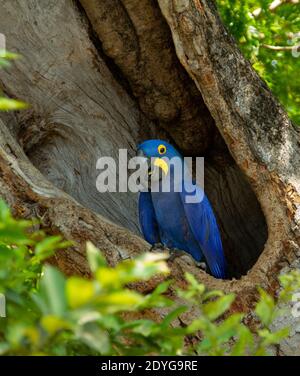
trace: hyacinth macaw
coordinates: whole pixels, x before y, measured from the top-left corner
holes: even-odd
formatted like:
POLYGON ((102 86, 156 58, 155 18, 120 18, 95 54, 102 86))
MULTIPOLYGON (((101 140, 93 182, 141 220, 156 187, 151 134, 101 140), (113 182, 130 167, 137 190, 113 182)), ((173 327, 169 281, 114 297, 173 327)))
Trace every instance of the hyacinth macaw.
POLYGON ((142 157, 146 160, 149 167, 148 174, 148 179, 153 172, 152 170, 154 165, 159 171, 158 177, 151 184, 158 184, 157 188, 153 190, 153 185, 146 190, 139 193, 139 218, 141 229, 145 239, 152 245, 160 244, 171 249, 181 250, 187 252, 198 262, 205 260, 213 276, 217 278, 226 278, 226 262, 224 256, 221 239, 217 223, 211 206, 208 199, 201 188, 196 185, 189 179, 191 187, 197 193, 201 196, 201 201, 194 203, 187 203, 186 197, 191 191, 184 183, 187 167, 184 163, 182 157, 176 149, 170 144, 161 140, 147 140, 138 146, 138 156, 142 157), (174 157, 179 157, 182 162, 184 173, 180 178, 181 192, 176 191, 174 187, 178 186, 178 182, 174 182, 174 167, 167 161, 174 157), (161 188, 161 182, 168 174, 171 183, 169 192, 163 192, 161 188), (149 164, 150 158, 152 162, 152 168, 149 164))

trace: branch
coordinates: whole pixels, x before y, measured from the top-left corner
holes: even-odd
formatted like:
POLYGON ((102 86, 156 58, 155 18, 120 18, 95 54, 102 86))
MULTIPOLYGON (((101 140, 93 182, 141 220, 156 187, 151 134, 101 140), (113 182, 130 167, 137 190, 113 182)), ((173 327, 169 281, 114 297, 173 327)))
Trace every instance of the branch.
POLYGON ((270 4, 269 9, 270 11, 274 11, 280 6, 287 3, 294 4, 298 4, 299 2, 299 0, 275 0, 270 4))
POLYGON ((275 51, 289 51, 298 50, 300 47, 300 43, 299 45, 289 46, 276 46, 264 44, 260 45, 264 48, 269 49, 275 51))
MULTIPOLYGON (((299 4, 299 0, 274 0, 269 6, 269 11, 273 12, 280 6, 284 4, 289 4, 287 3, 294 4, 299 4)), ((261 14, 262 8, 257 8, 251 13, 254 17, 258 17, 261 14)))

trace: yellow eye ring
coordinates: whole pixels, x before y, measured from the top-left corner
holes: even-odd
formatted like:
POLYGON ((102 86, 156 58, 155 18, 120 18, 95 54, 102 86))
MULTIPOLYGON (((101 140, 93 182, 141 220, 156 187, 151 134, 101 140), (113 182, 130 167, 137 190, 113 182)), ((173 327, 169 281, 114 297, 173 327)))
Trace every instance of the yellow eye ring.
POLYGON ((158 153, 161 155, 166 153, 166 146, 162 144, 158 146, 158 153))

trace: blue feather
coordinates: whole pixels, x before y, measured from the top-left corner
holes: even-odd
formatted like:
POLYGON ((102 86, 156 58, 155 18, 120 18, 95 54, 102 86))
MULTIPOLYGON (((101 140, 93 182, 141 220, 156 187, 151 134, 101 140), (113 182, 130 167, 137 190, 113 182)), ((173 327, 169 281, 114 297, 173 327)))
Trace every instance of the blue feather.
POLYGON ((140 192, 139 197, 139 220, 142 232, 146 241, 147 241, 151 244, 159 243, 160 241, 159 233, 159 229, 155 214, 154 209, 152 202, 151 193, 147 192, 140 192))
POLYGON ((207 197, 202 193, 200 188, 196 186, 197 195, 198 194, 203 197, 202 201, 198 203, 186 203, 186 198, 187 194, 184 189, 180 194, 183 202, 184 210, 192 232, 194 236, 201 248, 210 270, 213 275, 218 278, 225 278, 226 274, 226 263, 219 231, 217 223, 211 206, 207 197))

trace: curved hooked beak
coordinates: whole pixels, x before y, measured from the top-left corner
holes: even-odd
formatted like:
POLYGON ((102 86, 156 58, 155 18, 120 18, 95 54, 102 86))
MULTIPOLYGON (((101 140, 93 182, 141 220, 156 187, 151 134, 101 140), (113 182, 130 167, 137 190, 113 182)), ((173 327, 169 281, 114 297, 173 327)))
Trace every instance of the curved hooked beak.
POLYGON ((169 167, 165 160, 161 158, 156 158, 154 161, 154 166, 156 166, 160 168, 165 174, 166 176, 168 173, 169 167))
MULTIPOLYGON (((154 158, 153 164, 154 166, 159 168, 163 171, 165 175, 167 175, 169 170, 169 167, 165 160, 157 157, 158 158, 154 158)), ((137 152, 137 156, 139 157, 143 157, 150 162, 151 158, 146 156, 144 152, 142 150, 138 150, 137 152)), ((151 164, 149 163, 148 175, 151 175, 153 172, 151 168, 151 164)))

